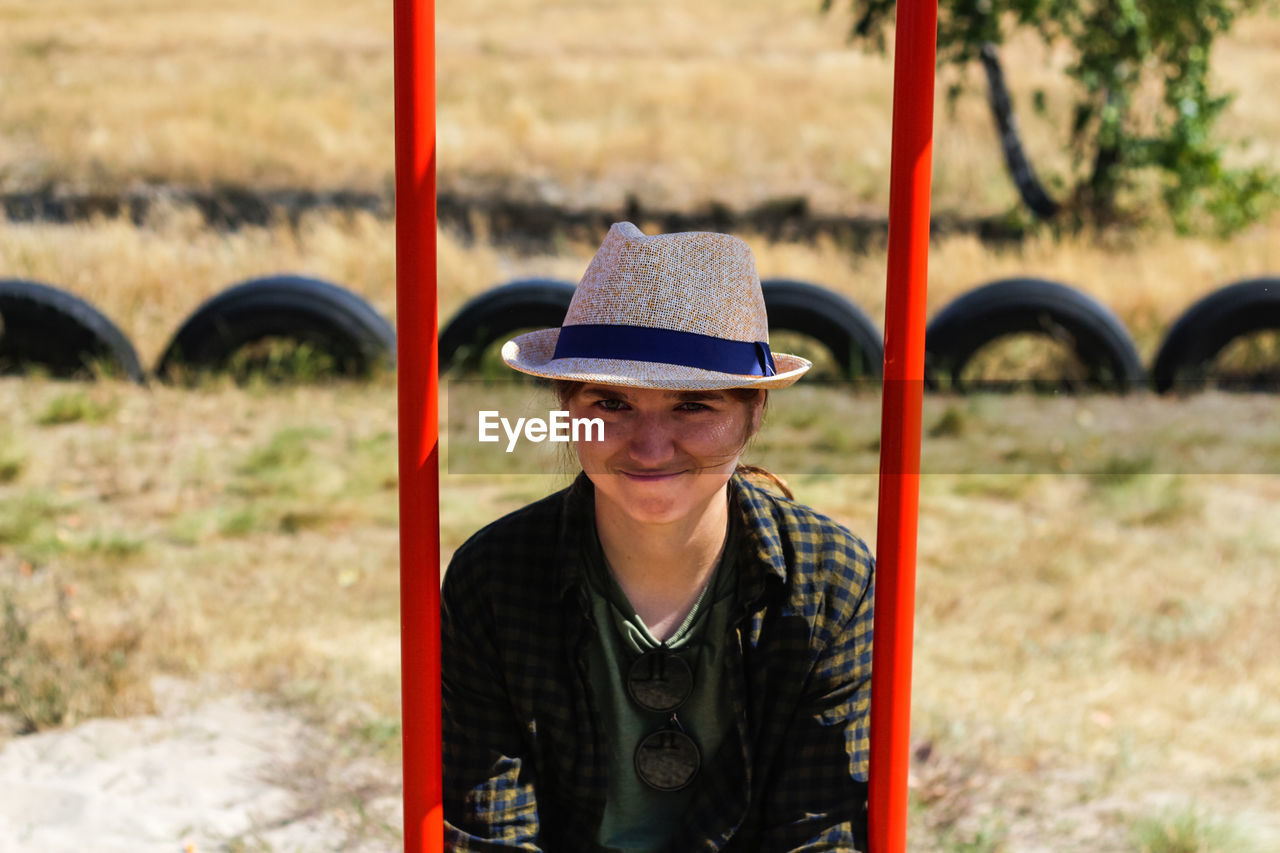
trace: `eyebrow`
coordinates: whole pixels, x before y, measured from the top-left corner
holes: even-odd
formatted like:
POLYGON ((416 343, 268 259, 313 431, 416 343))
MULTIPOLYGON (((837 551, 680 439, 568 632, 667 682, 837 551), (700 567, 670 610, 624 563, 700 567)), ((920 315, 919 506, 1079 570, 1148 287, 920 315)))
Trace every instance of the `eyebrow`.
MULTIPOLYGON (((666 396, 670 399, 675 399, 681 402, 715 401, 724 399, 725 393, 718 391, 705 391, 688 390, 667 392, 666 396)), ((625 402, 630 402, 629 396, 622 391, 596 386, 589 386, 583 389, 582 393, 597 398, 619 399, 625 402)))

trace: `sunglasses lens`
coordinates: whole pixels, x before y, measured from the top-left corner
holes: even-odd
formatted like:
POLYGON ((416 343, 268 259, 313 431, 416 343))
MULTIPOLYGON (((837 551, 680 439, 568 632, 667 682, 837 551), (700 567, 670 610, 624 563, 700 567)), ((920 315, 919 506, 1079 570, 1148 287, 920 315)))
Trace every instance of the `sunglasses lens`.
POLYGON ((650 650, 635 660, 628 671, 627 688, 632 700, 645 709, 657 712, 665 712, 675 710, 686 700, 692 691, 693 677, 690 667, 682 658, 664 650, 650 650))
POLYGON ((687 735, 675 729, 662 729, 648 735, 640 741, 635 751, 634 760, 635 769, 640 779, 652 788, 662 791, 677 791, 691 783, 700 768, 700 752, 695 742, 687 735))

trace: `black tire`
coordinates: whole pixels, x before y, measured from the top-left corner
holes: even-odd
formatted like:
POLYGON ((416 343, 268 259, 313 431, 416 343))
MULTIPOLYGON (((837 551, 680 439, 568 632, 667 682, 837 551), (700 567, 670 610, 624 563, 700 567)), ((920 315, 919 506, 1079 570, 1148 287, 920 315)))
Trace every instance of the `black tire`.
POLYGON ((842 295, 823 287, 807 282, 784 278, 762 279, 762 288, 771 331, 793 331, 813 337, 831 352, 844 379, 880 379, 883 374, 884 347, 881 332, 861 309, 842 295))
POLYGON ((68 292, 33 281, 14 279, 0 279, 0 373, 19 373, 28 365, 38 365, 60 379, 92 375, 95 363, 116 371, 138 383, 145 383, 145 378, 133 345, 114 323, 85 300, 68 292))
POLYGON ((550 279, 522 279, 498 286, 473 297, 458 311, 441 332, 439 340, 439 361, 441 374, 455 366, 465 369, 478 368, 483 352, 492 344, 509 339, 513 332, 532 327, 557 327, 561 325, 575 290, 575 285, 566 281, 550 279))
POLYGON ((366 375, 378 367, 393 368, 395 361, 395 331, 391 324, 366 301, 354 293, 329 282, 301 276, 281 275, 252 279, 230 287, 201 304, 182 325, 163 352, 155 371, 161 379, 174 379, 185 371, 216 371, 229 369, 236 353, 246 346, 272 337, 309 345, 333 359, 334 371, 344 375, 366 375))
POLYGON ((1126 391, 1144 385, 1144 372, 1129 332, 1109 309, 1087 294, 1059 283, 1035 278, 1013 278, 985 284, 959 297, 933 318, 926 330, 926 377, 931 388, 946 382, 954 390, 963 391, 961 372, 980 347, 1011 334, 1038 333, 1066 344, 1084 368, 1084 377, 1064 380, 1056 386, 1058 390, 1077 390, 1081 385, 1095 390, 1126 391))
MULTIPOLYGON (((1212 378, 1209 374, 1210 363, 1234 339, 1254 332, 1272 329, 1280 330, 1280 277, 1263 277, 1237 282, 1220 288, 1191 305, 1168 330, 1158 350, 1152 371, 1155 390, 1162 392, 1202 389, 1212 378)), ((1267 387, 1274 391, 1276 377, 1272 373, 1269 384, 1261 378, 1251 387, 1267 387)))

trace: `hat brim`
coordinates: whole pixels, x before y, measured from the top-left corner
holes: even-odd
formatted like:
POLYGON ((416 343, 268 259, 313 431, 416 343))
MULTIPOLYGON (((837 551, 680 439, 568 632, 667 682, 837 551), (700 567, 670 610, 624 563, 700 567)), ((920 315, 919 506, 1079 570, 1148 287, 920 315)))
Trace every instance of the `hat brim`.
POLYGON ((506 342, 500 351, 504 362, 515 370, 538 377, 633 387, 675 390, 716 390, 732 388, 751 388, 774 389, 786 387, 796 382, 812 365, 810 361, 795 355, 773 353, 776 374, 769 376, 728 374, 682 365, 659 362, 593 358, 552 358, 561 329, 551 328, 526 333, 506 342))

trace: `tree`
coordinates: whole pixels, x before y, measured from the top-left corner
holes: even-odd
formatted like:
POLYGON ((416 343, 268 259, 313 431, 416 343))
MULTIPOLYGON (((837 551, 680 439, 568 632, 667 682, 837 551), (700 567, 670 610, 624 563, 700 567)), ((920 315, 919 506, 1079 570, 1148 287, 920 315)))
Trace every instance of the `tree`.
MULTIPOLYGON (((1002 43, 1017 28, 1032 28, 1045 43, 1070 45, 1074 58, 1066 70, 1076 87, 1069 144, 1077 166, 1066 202, 1051 207, 1076 223, 1108 224, 1131 217, 1133 210, 1123 208, 1125 193, 1136 186, 1142 173, 1156 173, 1165 205, 1178 229, 1233 231, 1261 217, 1275 203, 1280 183, 1267 167, 1233 168, 1224 163, 1224 145, 1213 137, 1214 126, 1232 96, 1213 92, 1209 79, 1209 64, 1214 38, 1227 32, 1239 16, 1276 0, 940 0, 938 28, 938 63, 963 66, 1002 43), (1155 114, 1140 114, 1133 104, 1139 87, 1155 84, 1162 94, 1155 114)), ((838 0, 849 3, 855 17, 849 39, 884 49, 885 34, 894 16, 895 0, 838 0)), ((829 11, 837 0, 822 0, 823 11, 829 11)))

